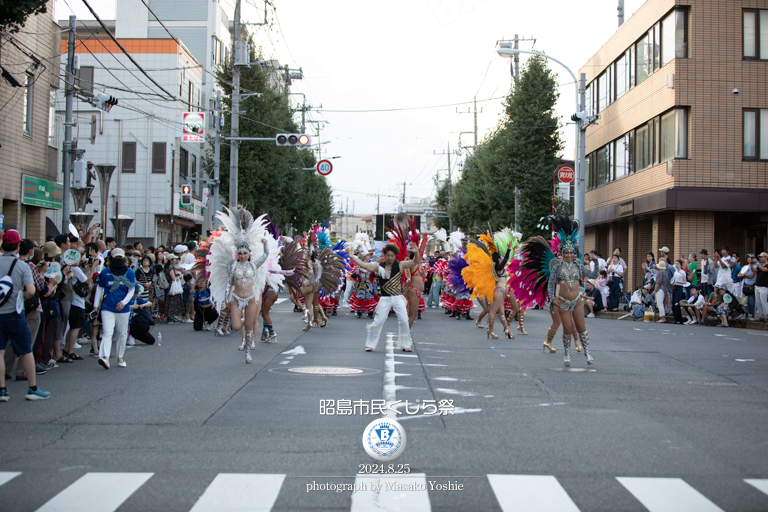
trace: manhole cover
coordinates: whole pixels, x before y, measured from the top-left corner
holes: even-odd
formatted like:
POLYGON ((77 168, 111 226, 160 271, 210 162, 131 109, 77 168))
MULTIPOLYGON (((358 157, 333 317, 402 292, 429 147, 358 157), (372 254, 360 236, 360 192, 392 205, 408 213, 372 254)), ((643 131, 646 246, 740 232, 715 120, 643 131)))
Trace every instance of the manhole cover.
POLYGON ((344 375, 359 374, 363 373, 363 370, 357 368, 337 367, 333 367, 313 366, 311 367, 304 367, 288 368, 288 372, 311 374, 334 375, 344 375))
POLYGON ((737 383, 728 382, 706 381, 689 381, 688 384, 698 385, 703 386, 738 386, 737 383))
POLYGON ((327 366, 307 366, 305 367, 285 367, 273 368, 268 371, 275 373, 284 373, 310 375, 333 376, 355 376, 370 375, 380 373, 380 370, 365 368, 339 367, 327 366))
POLYGON ((573 372, 597 372, 597 370, 596 369, 584 368, 567 368, 563 367, 565 368, 551 368, 547 370, 552 371, 573 372))

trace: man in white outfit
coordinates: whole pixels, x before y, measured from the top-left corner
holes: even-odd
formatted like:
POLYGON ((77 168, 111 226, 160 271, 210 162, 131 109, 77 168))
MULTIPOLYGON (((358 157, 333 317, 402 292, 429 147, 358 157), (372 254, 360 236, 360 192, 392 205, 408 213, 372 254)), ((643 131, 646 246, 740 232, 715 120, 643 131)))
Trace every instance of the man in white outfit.
POLYGON ((378 263, 373 263, 364 262, 352 253, 351 258, 358 266, 376 274, 380 297, 375 313, 374 322, 368 325, 368 332, 366 342, 366 351, 373 351, 378 343, 383 326, 391 308, 396 314, 399 325, 399 334, 397 346, 405 352, 410 352, 412 343, 408 322, 408 317, 401 277, 401 272, 418 266, 421 261, 418 246, 411 241, 408 248, 409 252, 413 254, 413 259, 401 262, 395 260, 399 250, 395 244, 388 244, 383 248, 384 262, 378 263))

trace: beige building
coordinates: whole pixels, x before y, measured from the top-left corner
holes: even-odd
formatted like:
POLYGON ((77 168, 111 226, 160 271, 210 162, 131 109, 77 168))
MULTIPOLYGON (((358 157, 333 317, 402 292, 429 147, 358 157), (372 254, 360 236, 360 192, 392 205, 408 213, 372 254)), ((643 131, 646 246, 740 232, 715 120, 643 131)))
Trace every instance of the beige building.
POLYGON ((596 249, 607 257, 618 245, 630 267, 627 282, 633 287, 642 282, 641 263, 649 251, 658 255, 659 247, 669 246, 673 260, 705 248, 710 252, 726 244, 742 256, 767 249, 768 219, 768 0, 647 0, 580 70, 587 75, 587 109, 600 116, 599 124, 586 129, 587 176, 585 249, 596 249))
POLYGON ((57 180, 56 161, 57 151, 52 121, 54 117, 56 90, 59 86, 59 27, 54 21, 54 1, 47 3, 47 13, 29 17, 21 31, 15 34, 3 33, 0 63, 12 79, 4 79, 0 91, 0 192, 2 200, 3 229, 17 229, 23 237, 44 242, 46 233, 46 209, 62 209, 63 187, 57 180))

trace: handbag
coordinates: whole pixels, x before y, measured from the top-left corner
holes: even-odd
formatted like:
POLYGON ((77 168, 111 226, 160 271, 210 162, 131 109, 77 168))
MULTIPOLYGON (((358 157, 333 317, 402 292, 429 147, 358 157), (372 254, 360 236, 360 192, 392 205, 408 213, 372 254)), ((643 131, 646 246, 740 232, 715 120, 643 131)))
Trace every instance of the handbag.
POLYGON ((136 322, 152 326, 155 325, 151 315, 147 309, 141 308, 136 310, 134 318, 134 322, 136 322))
POLYGON ((742 288, 742 291, 745 296, 754 296, 755 294, 755 285, 750 285, 744 284, 742 288))
POLYGON ((90 288, 86 282, 77 281, 73 286, 74 293, 80 297, 84 298, 88 296, 90 292, 90 288))
POLYGON ((169 291, 169 295, 172 296, 179 295, 183 293, 183 289, 180 280, 175 280, 171 285, 169 291))
POLYGON ((160 272, 158 275, 158 279, 157 282, 161 289, 166 290, 168 289, 170 285, 164 272, 160 272))

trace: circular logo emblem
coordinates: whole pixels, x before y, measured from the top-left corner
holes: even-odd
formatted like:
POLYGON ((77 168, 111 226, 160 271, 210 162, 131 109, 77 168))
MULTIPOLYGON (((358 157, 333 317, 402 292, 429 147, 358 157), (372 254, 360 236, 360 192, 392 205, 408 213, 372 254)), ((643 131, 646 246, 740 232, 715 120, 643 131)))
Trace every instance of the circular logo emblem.
POLYGON ((404 451, 406 444, 406 435, 402 426, 396 421, 384 418, 372 421, 366 428, 363 434, 363 445, 367 453, 373 458, 380 461, 389 461, 398 457, 404 451))

